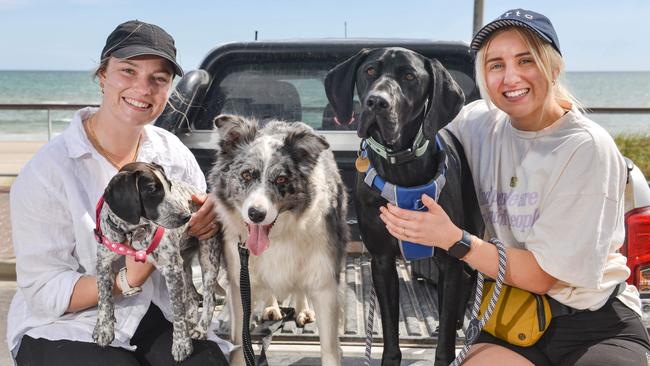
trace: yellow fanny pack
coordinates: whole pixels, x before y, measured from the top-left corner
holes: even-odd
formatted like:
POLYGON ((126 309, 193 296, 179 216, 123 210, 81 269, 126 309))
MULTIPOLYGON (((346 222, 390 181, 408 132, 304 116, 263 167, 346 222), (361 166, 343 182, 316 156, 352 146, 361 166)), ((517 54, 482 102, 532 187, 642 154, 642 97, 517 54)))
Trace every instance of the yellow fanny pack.
MULTIPOLYGON (((544 295, 539 295, 514 287, 504 284, 492 315, 482 329, 488 333, 515 346, 528 347, 534 345, 542 336, 548 327, 552 317, 551 308, 548 298, 544 295)), ((485 281, 480 310, 481 318, 485 312, 495 287, 495 282, 485 281)))

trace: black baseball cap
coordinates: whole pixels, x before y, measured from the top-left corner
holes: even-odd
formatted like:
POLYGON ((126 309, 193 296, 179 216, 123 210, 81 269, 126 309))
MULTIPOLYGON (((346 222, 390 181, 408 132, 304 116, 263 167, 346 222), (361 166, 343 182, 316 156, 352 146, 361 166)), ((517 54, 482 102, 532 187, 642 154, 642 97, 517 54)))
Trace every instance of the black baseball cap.
POLYGON ((486 25, 475 34, 469 48, 475 51, 479 50, 487 38, 495 31, 502 28, 514 26, 526 28, 531 30, 543 40, 547 42, 561 55, 559 40, 551 22, 545 15, 519 8, 518 9, 508 10, 496 19, 486 25))
POLYGON ((182 76, 184 71, 176 61, 176 50, 174 40, 165 30, 156 25, 136 20, 131 20, 118 25, 115 29, 108 37, 101 54, 101 61, 111 56, 124 59, 128 59, 134 57, 144 55, 153 55, 161 57, 169 61, 173 66, 175 74, 182 76))

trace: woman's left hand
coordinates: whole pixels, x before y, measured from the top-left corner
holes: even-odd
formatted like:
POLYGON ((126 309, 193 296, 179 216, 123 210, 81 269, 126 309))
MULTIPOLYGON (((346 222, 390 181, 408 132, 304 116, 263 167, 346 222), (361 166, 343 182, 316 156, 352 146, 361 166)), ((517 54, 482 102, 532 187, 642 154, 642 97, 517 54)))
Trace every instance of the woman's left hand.
POLYGON ((427 195, 423 193, 422 198, 423 203, 428 209, 428 211, 416 211, 399 208, 393 204, 389 204, 385 207, 380 207, 380 218, 384 222, 389 233, 399 240, 408 241, 441 248, 446 250, 462 237, 462 231, 455 225, 451 221, 446 213, 438 203, 427 195))
POLYGON ((188 233, 192 236, 196 237, 200 240, 205 240, 215 235, 218 231, 219 225, 216 219, 215 204, 214 198, 210 195, 205 194, 200 196, 194 195, 191 196, 192 201, 202 206, 194 213, 192 215, 189 221, 189 225, 190 227, 188 233))

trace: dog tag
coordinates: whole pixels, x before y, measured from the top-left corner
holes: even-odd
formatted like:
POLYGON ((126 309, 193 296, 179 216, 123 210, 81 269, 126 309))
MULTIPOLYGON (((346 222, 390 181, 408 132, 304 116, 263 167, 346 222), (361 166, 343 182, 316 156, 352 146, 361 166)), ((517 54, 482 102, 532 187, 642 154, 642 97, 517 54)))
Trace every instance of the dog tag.
POLYGON ((359 172, 364 173, 368 170, 369 166, 369 158, 360 156, 356 158, 355 164, 356 170, 359 172))

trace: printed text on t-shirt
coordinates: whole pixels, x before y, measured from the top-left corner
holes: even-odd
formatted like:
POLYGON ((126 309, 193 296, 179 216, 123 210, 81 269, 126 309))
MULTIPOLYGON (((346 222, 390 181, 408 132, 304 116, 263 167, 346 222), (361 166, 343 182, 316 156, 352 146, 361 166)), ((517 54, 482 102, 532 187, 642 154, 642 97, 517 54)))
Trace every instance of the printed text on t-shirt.
POLYGON ((486 222, 490 222, 494 225, 505 226, 518 229, 526 229, 532 227, 535 222, 539 217, 539 209, 537 206, 539 202, 539 192, 502 192, 491 190, 489 191, 480 191, 479 196, 479 203, 482 209, 483 217, 486 222), (508 212, 508 208, 516 209, 522 214, 512 214, 508 212), (532 212, 524 207, 535 208, 532 212))

